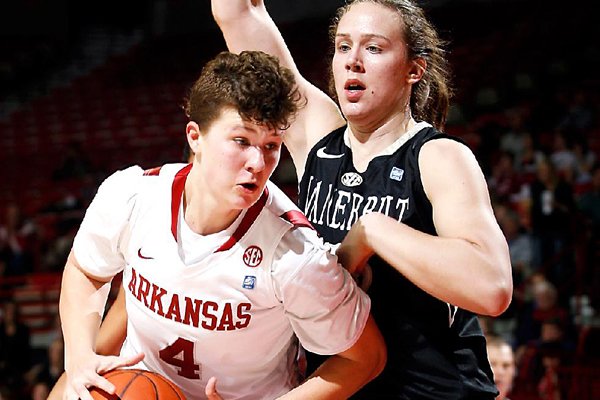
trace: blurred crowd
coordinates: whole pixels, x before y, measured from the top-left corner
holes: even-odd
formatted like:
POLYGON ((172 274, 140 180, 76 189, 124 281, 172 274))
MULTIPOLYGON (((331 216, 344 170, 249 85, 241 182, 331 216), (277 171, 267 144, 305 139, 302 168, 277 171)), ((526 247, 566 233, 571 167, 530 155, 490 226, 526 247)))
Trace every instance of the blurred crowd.
MULTIPOLYGON (((496 217, 508 241, 513 268, 514 294, 510 308, 497 318, 481 317, 480 322, 489 338, 489 356, 504 356, 504 361, 492 364, 497 379, 510 381, 506 390, 511 399, 554 400, 576 398, 583 400, 590 389, 585 384, 600 380, 600 210, 600 97, 597 82, 583 80, 560 85, 536 81, 535 71, 522 71, 511 76, 514 87, 507 98, 503 80, 491 80, 492 70, 470 97, 458 94, 446 131, 462 138, 476 154, 487 180, 496 217)), ((69 189, 51 201, 32 210, 17 200, 4 202, 0 208, 0 399, 45 399, 50 388, 63 370, 63 352, 59 318, 53 312, 45 327, 46 337, 42 346, 33 345, 34 330, 22 312, 14 291, 27 285, 27 277, 38 274, 51 274, 59 277, 84 211, 102 179, 111 171, 99 168, 76 142, 71 142, 55 161, 50 180, 69 189)), ((293 197, 296 190, 295 174, 288 157, 284 157, 273 178, 293 197)), ((456 48, 455 70, 461 70, 461 50, 456 48)), ((155 165, 179 159, 160 159, 155 165)), ((559 75, 548 76, 549 82, 559 75)), ((178 141, 176 153, 182 148, 178 141)))

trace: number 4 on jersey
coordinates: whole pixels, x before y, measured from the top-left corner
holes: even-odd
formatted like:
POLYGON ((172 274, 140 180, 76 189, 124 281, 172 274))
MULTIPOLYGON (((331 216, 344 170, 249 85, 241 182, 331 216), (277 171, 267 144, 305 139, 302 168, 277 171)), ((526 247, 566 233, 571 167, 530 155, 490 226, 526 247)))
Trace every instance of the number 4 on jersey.
POLYGON ((178 375, 182 376, 189 379, 200 379, 200 365, 194 362, 194 350, 193 352, 194 342, 179 337, 175 342, 159 351, 159 357, 165 362, 176 367, 178 375))

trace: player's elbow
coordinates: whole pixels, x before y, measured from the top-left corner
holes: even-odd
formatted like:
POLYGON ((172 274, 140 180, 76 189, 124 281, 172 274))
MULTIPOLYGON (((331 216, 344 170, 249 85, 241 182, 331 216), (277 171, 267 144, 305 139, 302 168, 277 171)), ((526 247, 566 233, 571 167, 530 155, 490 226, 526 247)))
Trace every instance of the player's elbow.
POLYGON ((385 341, 380 331, 371 316, 370 316, 366 326, 360 339, 354 347, 360 355, 356 358, 361 364, 359 368, 362 372, 364 379, 364 383, 369 382, 380 374, 385 367, 387 360, 387 349, 385 341))
POLYGON ((368 352, 368 365, 367 370, 370 371, 368 378, 369 381, 372 380, 382 373, 386 365, 387 361, 387 348, 384 340, 381 334, 377 328, 376 335, 368 352))
POLYGON ((370 379, 371 380, 375 378, 382 373, 386 365, 387 361, 387 350, 385 344, 378 349, 375 355, 375 358, 373 364, 372 373, 370 379))
POLYGON ((490 293, 487 297, 488 301, 485 307, 485 314, 489 316, 496 317, 503 313, 509 306, 511 302, 513 290, 512 279, 508 278, 509 279, 500 279, 494 283, 494 284, 490 289, 490 293))

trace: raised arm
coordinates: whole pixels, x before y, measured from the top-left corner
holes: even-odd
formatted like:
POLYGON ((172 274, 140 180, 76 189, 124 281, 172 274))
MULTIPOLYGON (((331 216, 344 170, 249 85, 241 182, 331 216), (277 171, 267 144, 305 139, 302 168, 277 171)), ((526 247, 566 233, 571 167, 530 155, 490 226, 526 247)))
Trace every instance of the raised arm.
POLYGON ((278 57, 282 65, 292 70, 296 78, 300 91, 306 99, 306 106, 298 113, 297 117, 285 134, 284 141, 293 159, 299 178, 302 174, 308 152, 319 139, 328 133, 344 124, 344 120, 335 102, 318 88, 306 80, 300 73, 279 30, 268 13, 262 0, 211 0, 213 15, 223 34, 229 50, 233 52, 240 52, 244 50, 259 50, 278 57))

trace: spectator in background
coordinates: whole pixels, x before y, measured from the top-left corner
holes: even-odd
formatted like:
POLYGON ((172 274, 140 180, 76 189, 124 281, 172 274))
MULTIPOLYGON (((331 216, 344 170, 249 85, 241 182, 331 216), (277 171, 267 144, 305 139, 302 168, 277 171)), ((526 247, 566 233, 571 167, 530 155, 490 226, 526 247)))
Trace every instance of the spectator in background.
POLYGON ((22 275, 33 270, 33 266, 37 236, 37 228, 34 222, 24 217, 21 209, 17 203, 11 203, 6 206, 4 223, 0 228, 0 256, 5 264, 5 276, 11 276, 22 275))
POLYGON ((598 159, 598 157, 595 152, 590 149, 586 137, 580 136, 574 140, 573 147, 573 152, 576 158, 575 167, 575 185, 583 191, 590 185, 593 178, 593 171, 598 159))
POLYGON ((600 162, 597 162, 590 172, 591 176, 590 187, 584 192, 580 194, 577 200, 577 206, 583 222, 583 226, 585 230, 586 246, 584 253, 586 261, 585 268, 580 275, 585 286, 589 288, 588 292, 592 300, 593 307, 598 308, 600 304, 600 270, 600 162))
POLYGON ((537 385, 539 400, 559 400, 564 399, 558 370, 561 365, 560 353, 550 350, 545 350, 541 355, 541 359, 543 371, 543 375, 538 381, 537 385))
POLYGON ((36 385, 45 385, 49 393, 50 387, 51 389, 64 371, 64 342, 62 337, 55 337, 48 347, 45 357, 41 362, 35 365, 28 371, 27 376, 33 389, 36 385))
POLYGON ((508 152, 512 155, 515 160, 519 160, 522 159, 525 148, 525 141, 527 136, 530 136, 529 132, 525 125, 525 118, 523 109, 517 107, 507 110, 506 114, 508 126, 508 131, 503 134, 500 139, 500 146, 501 150, 508 152))
POLYGON ((572 149, 572 138, 568 137, 566 133, 557 129, 553 135, 552 149, 550 153, 550 159, 558 176, 573 184, 574 175, 577 169, 577 159, 572 149))
POLYGON ((519 193, 521 187, 521 183, 519 175, 514 167, 514 156, 509 151, 502 151, 497 156, 492 166, 492 172, 488 182, 489 189, 492 196, 496 201, 507 202, 511 201, 514 196, 519 193))
POLYGON ((534 284, 533 288, 534 302, 532 312, 532 317, 534 324, 533 331, 535 335, 544 338, 542 326, 546 321, 553 320, 561 326, 567 326, 569 322, 570 318, 568 310, 559 303, 558 292, 556 286, 548 280, 540 280, 534 284))
POLYGON ((3 279, 2 278, 6 276, 6 267, 7 263, 4 258, 0 257, 0 303, 10 298, 11 294, 11 289, 12 285, 11 282, 3 279))
POLYGON ((514 353, 512 347, 506 340, 499 336, 491 335, 486 336, 487 346, 487 352, 494 376, 494 381, 499 392, 495 400, 509 400, 507 396, 511 392, 516 375, 516 366, 514 353))
POLYGON ((573 92, 568 94, 569 107, 558 123, 558 127, 562 129, 574 129, 577 133, 581 133, 591 127, 594 121, 594 110, 593 105, 587 93, 584 89, 578 88, 573 92))
POLYGON ((533 298, 524 304, 518 312, 518 316, 516 336, 517 351, 518 359, 525 357, 531 359, 532 355, 526 356, 527 352, 532 353, 531 350, 539 347, 541 343, 546 343, 555 342, 559 339, 562 341, 566 332, 571 332, 571 317, 567 308, 561 306, 558 302, 558 295, 556 287, 549 281, 540 274, 534 274, 531 278, 531 293, 533 298), (560 331, 560 335, 556 334, 560 331))
POLYGON ((537 173, 537 167, 546 157, 543 151, 539 147, 534 137, 531 133, 526 133, 522 138, 523 149, 520 155, 515 158, 515 168, 526 182, 532 182, 537 173))
POLYGON ((559 368, 568 366, 570 363, 575 350, 574 342, 567 336, 565 323, 559 318, 550 318, 542 322, 540 339, 530 345, 533 362, 530 364, 533 370, 533 379, 537 384, 538 392, 541 400, 555 400, 566 399, 566 382, 561 382, 559 372, 559 368))
POLYGON ((20 311, 18 303, 13 300, 8 300, 2 304, 2 314, 0 324, 0 376, 5 384, 12 390, 16 392, 24 387, 23 382, 24 373, 30 368, 31 358, 31 354, 30 333, 29 328, 20 318, 20 311))
POLYGON ((575 210, 575 201, 572 186, 559 176, 558 176, 552 163, 547 159, 538 164, 536 179, 531 184, 531 225, 535 248, 534 257, 535 269, 544 268, 546 276, 555 284, 568 282, 574 271, 572 252, 565 251, 571 243, 573 229, 572 224, 572 217, 575 210))
POLYGON ((73 218, 61 218, 56 224, 56 229, 57 233, 56 237, 47 244, 47 247, 43 254, 40 267, 43 271, 54 272, 60 272, 64 266, 64 262, 67 258, 71 248, 76 233, 81 220, 80 218, 75 217, 73 218))

